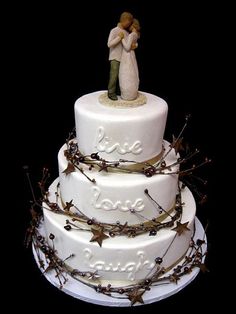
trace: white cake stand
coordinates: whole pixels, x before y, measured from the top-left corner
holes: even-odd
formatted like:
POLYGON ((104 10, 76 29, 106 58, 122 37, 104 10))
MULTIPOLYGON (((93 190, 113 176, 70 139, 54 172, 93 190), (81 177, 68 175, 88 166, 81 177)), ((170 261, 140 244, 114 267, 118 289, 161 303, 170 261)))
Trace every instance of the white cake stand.
MULTIPOLYGON (((118 299, 109 297, 103 294, 97 292, 91 288, 79 282, 68 275, 68 280, 61 290, 67 294, 73 297, 87 302, 104 306, 123 307, 127 307, 131 306, 130 300, 126 299, 118 299)), ((169 283, 165 285, 156 286, 152 286, 150 291, 146 291, 142 297, 144 302, 144 305, 159 301, 172 295, 178 292, 188 285, 191 281, 192 282, 199 272, 199 268, 197 267, 192 270, 192 272, 184 276, 179 280, 177 284, 173 283, 169 283)), ((205 242, 202 246, 203 255, 206 251, 207 247, 207 243, 203 228, 200 222, 196 216, 195 221, 196 229, 194 239, 195 240, 204 238, 205 242)), ((59 284, 54 272, 43 273, 47 280, 52 284, 59 289, 59 284)), ((34 257, 40 270, 43 271, 39 266, 39 260, 33 245, 33 251, 34 257)), ((44 228, 43 223, 40 229, 40 233, 44 236, 44 228)), ((39 257, 44 260, 46 267, 47 265, 43 254, 39 257)), ((135 303, 134 306, 143 305, 139 303, 135 303)))

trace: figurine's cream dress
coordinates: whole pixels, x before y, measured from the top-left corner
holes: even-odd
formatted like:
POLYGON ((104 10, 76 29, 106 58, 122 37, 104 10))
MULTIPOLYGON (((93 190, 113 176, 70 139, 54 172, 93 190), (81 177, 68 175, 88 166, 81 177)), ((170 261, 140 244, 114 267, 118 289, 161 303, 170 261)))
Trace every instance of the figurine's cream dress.
POLYGON ((119 81, 121 94, 121 98, 125 100, 133 100, 137 98, 139 83, 139 76, 137 63, 135 53, 131 48, 132 43, 136 43, 138 38, 138 36, 136 32, 132 32, 124 39, 122 39, 123 49, 120 63, 119 74, 119 81))

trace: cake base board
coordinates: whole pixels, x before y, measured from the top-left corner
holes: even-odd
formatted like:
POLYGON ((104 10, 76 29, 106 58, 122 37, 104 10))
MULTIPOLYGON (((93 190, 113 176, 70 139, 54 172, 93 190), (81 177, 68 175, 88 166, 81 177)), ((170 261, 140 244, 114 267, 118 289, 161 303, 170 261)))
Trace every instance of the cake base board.
MULTIPOLYGON (((131 306, 130 300, 124 299, 112 298, 102 294, 97 293, 96 291, 82 283, 79 282, 68 275, 67 274, 68 280, 61 290, 60 286, 54 272, 47 273, 43 272, 39 265, 39 261, 33 244, 32 248, 34 257, 39 268, 48 281, 56 287, 65 293, 73 297, 81 300, 87 302, 95 304, 104 306, 123 307, 127 307, 131 306)), ((196 267, 190 273, 185 276, 181 277, 177 284, 171 283, 164 285, 156 286, 152 286, 150 291, 146 291, 142 297, 145 304, 137 303, 133 305, 135 306, 148 304, 159 301, 177 293, 185 287, 192 282, 199 272, 200 269, 196 267)), ((196 229, 194 237, 194 240, 200 239, 204 239, 206 242, 202 247, 204 255, 207 248, 207 243, 205 233, 202 225, 196 216, 195 219, 195 223, 196 229)), ((43 225, 42 223, 39 230, 42 235, 45 234, 43 225)), ((45 262, 45 267, 47 264, 43 254, 39 257, 45 262)))

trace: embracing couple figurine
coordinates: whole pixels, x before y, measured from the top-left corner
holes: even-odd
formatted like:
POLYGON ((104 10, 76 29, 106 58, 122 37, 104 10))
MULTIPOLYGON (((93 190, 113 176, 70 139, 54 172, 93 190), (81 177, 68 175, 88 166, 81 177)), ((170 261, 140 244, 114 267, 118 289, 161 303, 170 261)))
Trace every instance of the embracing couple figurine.
POLYGON ((140 26, 138 20, 133 18, 132 14, 128 12, 123 12, 120 17, 120 21, 117 26, 111 30, 108 40, 108 46, 110 49, 109 57, 110 65, 110 74, 108 88, 108 97, 112 100, 118 100, 117 93, 117 81, 119 78, 119 85, 121 94, 121 98, 125 100, 132 100, 136 99, 138 94, 139 80, 139 76, 137 63, 134 50, 138 47, 137 41, 140 35, 140 26))

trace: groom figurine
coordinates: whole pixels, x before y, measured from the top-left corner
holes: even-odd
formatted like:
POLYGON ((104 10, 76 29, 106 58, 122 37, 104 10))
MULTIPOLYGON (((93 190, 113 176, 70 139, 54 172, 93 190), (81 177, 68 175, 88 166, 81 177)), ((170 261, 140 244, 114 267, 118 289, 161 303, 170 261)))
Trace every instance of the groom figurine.
POLYGON ((123 12, 120 17, 120 21, 116 27, 112 29, 109 35, 108 42, 108 46, 110 49, 109 55, 110 67, 110 72, 108 88, 108 97, 112 100, 118 100, 118 98, 116 93, 118 74, 119 76, 119 69, 120 63, 123 47, 121 42, 124 37, 125 39, 127 35, 128 36, 127 28, 128 30, 133 21, 133 17, 131 13, 127 12, 123 12))

